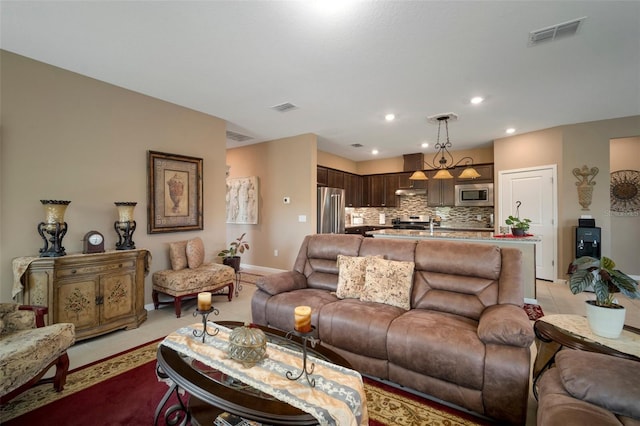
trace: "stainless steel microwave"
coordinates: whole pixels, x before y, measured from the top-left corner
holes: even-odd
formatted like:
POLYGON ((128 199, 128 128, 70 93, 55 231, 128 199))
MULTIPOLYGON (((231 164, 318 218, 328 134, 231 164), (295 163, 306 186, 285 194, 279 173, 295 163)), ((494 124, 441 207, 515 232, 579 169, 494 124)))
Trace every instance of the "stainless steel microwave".
POLYGON ((455 185, 455 206, 493 206, 494 204, 493 183, 479 183, 477 184, 465 184, 455 185))

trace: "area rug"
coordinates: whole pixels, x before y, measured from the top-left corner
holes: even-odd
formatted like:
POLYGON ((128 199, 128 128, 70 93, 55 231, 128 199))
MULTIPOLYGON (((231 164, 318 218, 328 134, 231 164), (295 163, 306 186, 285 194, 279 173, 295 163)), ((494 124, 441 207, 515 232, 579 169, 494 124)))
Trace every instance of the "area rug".
MULTIPOLYGON (((63 424, 67 426, 94 424, 99 425, 115 425, 152 424, 156 406, 166 391, 167 385, 158 381, 155 372, 155 361, 158 341, 152 342, 73 371, 69 374, 64 391, 58 395, 49 384, 35 387, 11 401, 0 409, 0 422, 3 426, 63 424)), ((492 423, 469 414, 369 378, 365 378, 365 389, 371 426, 396 425, 488 425, 492 423)), ((175 399, 168 402, 167 406, 177 403, 175 399)))
POLYGON ((534 304, 524 304, 524 309, 528 316, 530 320, 534 321, 544 316, 544 314, 540 305, 534 304))

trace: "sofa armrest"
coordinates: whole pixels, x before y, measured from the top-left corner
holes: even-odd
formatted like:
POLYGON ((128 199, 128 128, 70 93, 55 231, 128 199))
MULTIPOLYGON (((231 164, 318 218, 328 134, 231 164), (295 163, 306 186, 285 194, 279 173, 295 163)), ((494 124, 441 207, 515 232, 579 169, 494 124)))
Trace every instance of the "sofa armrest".
POLYGON ((44 306, 32 305, 21 305, 18 310, 25 310, 34 312, 35 315, 36 327, 40 328, 45 326, 44 315, 48 313, 48 307, 44 306))
POLYGON ((506 304, 500 304, 491 306, 484 310, 480 317, 477 333, 481 341, 486 344, 493 344, 506 345, 526 348, 530 347, 533 342, 535 337, 532 325, 526 314, 522 308, 514 305, 506 304))
POLYGON ((257 280, 256 285, 259 289, 271 295, 275 295, 281 293, 295 290, 305 288, 307 287, 306 277, 301 273, 293 271, 287 271, 261 277, 257 280))

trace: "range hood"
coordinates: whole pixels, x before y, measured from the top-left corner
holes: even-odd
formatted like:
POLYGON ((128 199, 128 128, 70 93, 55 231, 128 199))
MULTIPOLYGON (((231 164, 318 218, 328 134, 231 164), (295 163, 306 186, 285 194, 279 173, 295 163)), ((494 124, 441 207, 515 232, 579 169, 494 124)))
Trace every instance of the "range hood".
POLYGON ((426 195, 428 191, 424 188, 409 188, 407 189, 399 189, 395 191, 395 194, 399 196, 409 196, 422 195, 426 195))

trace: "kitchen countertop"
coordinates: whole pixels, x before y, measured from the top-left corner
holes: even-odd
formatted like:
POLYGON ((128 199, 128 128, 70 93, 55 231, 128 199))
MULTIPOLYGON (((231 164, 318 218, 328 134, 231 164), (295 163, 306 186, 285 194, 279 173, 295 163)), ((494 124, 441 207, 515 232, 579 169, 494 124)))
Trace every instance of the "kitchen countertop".
POLYGON ((477 231, 468 229, 464 231, 457 230, 449 230, 442 228, 436 228, 433 233, 427 230, 424 231, 420 230, 387 229, 367 232, 367 235, 379 238, 427 239, 433 238, 452 239, 458 239, 472 241, 477 240, 486 241, 488 240, 499 241, 503 243, 535 243, 542 240, 538 236, 518 237, 512 237, 509 233, 505 236, 493 232, 481 231, 477 231))

